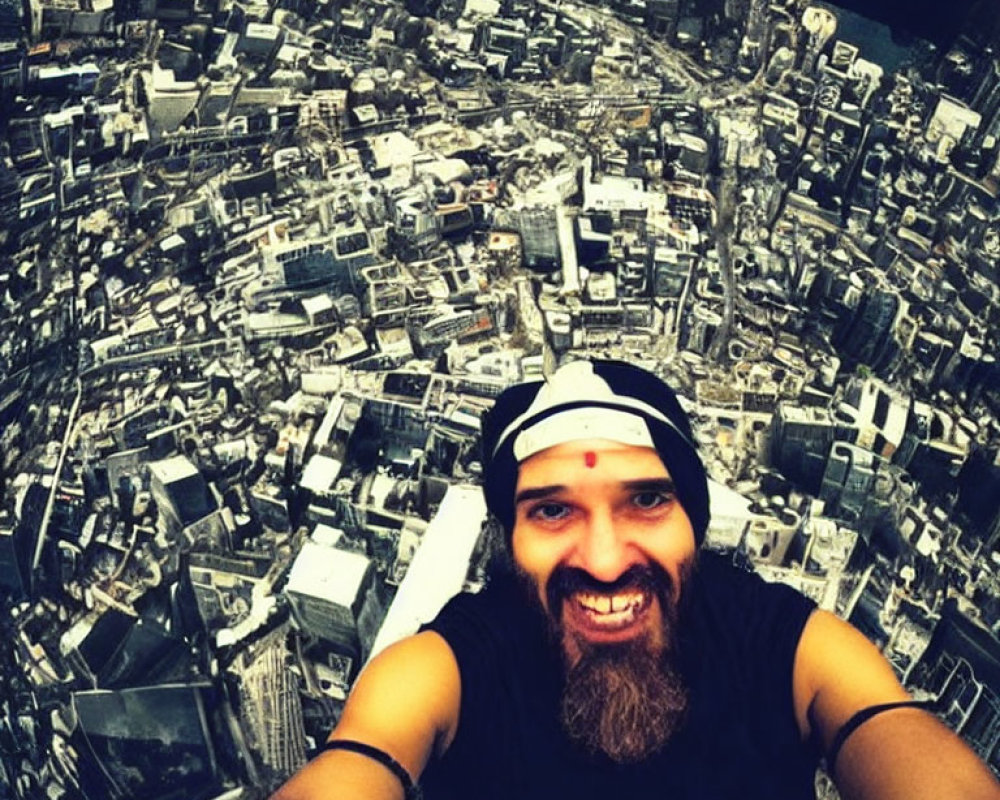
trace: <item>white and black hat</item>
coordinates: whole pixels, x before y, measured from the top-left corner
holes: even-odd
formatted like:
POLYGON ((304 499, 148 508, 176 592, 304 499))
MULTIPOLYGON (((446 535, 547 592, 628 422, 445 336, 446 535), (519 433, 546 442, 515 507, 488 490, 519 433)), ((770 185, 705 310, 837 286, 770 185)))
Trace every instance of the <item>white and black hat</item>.
POLYGON ((710 518, 706 474, 694 444, 688 419, 671 388, 653 374, 623 361, 574 361, 559 368, 545 381, 515 385, 501 394, 483 421, 484 491, 488 507, 510 532, 514 519, 514 497, 518 464, 535 453, 564 442, 590 438, 599 438, 656 449, 676 486, 678 498, 691 520, 698 543, 702 540, 710 518))

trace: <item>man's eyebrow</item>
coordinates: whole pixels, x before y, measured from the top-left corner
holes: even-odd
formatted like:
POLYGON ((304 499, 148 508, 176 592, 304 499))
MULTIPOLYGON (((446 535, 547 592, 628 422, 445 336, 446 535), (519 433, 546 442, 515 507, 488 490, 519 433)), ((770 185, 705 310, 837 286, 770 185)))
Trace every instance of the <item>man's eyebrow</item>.
POLYGON ((523 502, 539 499, 548 498, 563 491, 567 488, 562 485, 549 485, 547 486, 534 487, 521 490, 515 496, 515 506, 523 502))
POLYGON ((627 489, 634 491, 659 492, 666 494, 676 494, 676 486, 673 480, 669 478, 651 478, 647 479, 637 479, 624 482, 623 486, 627 489))

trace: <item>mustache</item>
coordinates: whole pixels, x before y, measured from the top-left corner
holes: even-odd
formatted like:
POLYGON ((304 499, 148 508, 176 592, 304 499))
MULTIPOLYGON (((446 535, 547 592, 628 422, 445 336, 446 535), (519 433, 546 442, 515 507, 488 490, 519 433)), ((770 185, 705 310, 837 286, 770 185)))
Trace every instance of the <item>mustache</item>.
POLYGON ((556 568, 549 579, 546 591, 549 608, 554 612, 561 607, 561 602, 576 592, 587 592, 599 594, 614 594, 629 590, 655 593, 661 601, 669 601, 673 594, 674 586, 669 575, 660 565, 654 564, 637 564, 630 567, 612 582, 598 580, 584 570, 576 567, 562 566, 556 568))

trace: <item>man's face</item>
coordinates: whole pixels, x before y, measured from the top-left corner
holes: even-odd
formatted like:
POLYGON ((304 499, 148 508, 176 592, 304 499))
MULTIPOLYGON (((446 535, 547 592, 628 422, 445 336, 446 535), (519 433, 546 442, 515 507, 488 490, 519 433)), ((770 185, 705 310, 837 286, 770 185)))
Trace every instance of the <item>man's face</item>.
POLYGON ((586 750, 621 763, 639 762, 666 744, 682 724, 688 704, 688 690, 678 665, 676 628, 684 579, 694 563, 696 544, 690 520, 675 495, 671 478, 655 450, 600 440, 584 440, 555 446, 526 459, 520 466, 515 498, 516 510, 512 546, 515 563, 537 597, 562 647, 566 673, 560 708, 561 723, 570 739, 586 750))
POLYGON ((567 663, 571 667, 588 645, 615 645, 646 638, 655 649, 671 648, 672 642, 663 640, 681 592, 683 579, 693 563, 697 546, 687 513, 676 498, 671 478, 655 450, 603 440, 581 440, 558 445, 531 456, 520 465, 515 497, 516 511, 512 540, 514 561, 537 589, 540 602, 562 637, 567 663))

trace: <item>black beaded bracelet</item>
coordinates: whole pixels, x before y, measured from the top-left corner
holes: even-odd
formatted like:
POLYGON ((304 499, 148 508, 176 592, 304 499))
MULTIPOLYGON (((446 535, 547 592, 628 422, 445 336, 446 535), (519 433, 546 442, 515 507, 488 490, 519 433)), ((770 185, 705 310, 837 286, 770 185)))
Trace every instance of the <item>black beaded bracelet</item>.
POLYGON ((328 751, 337 750, 345 750, 363 755, 376 761, 391 771, 398 779, 402 785, 404 792, 404 797, 409 800, 418 797, 418 792, 411 777, 404 767, 390 755, 383 750, 374 746, 354 740, 344 739, 334 739, 325 743, 320 749, 317 754, 328 751))
POLYGON ((833 776, 838 755, 842 746, 849 736, 862 724, 871 718, 883 712, 903 707, 912 707, 928 709, 930 704, 925 701, 912 700, 875 705, 859 710, 837 731, 826 758, 826 768, 828 773, 833 776))

